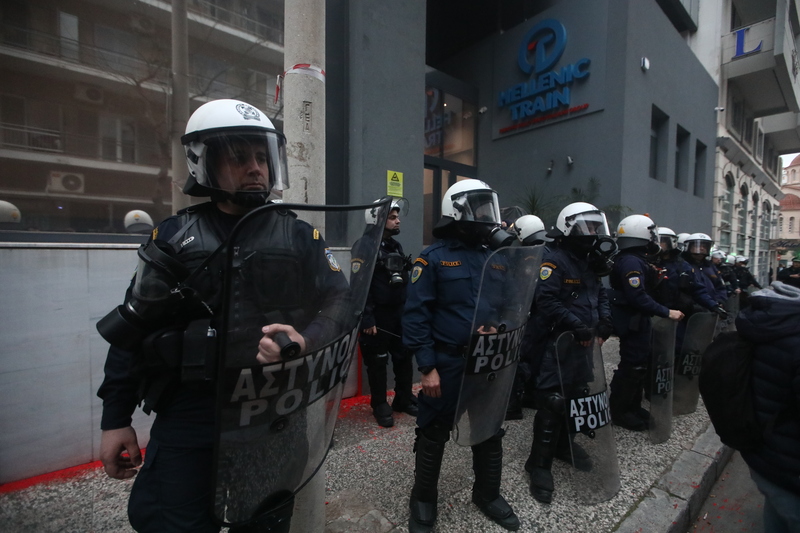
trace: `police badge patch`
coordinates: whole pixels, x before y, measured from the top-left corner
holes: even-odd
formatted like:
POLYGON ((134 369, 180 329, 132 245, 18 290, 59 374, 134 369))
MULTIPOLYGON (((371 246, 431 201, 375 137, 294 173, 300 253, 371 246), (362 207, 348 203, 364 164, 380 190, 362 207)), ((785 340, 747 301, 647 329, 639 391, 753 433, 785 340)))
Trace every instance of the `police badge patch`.
POLYGON ((411 282, 414 283, 418 280, 421 275, 422 271, 423 270, 421 266, 415 266, 412 271, 411 278, 411 282))
POLYGON ((546 266, 542 266, 540 269, 540 279, 543 280, 547 280, 551 275, 553 271, 552 267, 546 266))
POLYGON ((342 270, 341 269, 337 261, 330 250, 326 248, 325 252, 327 260, 331 269, 332 270, 337 272, 342 270))
POLYGON ((638 276, 634 276, 629 278, 628 281, 631 287, 636 288, 638 288, 641 284, 641 280, 638 276))
POLYGON ((354 274, 359 273, 360 269, 364 262, 362 259, 358 259, 356 258, 351 261, 351 272, 354 274))

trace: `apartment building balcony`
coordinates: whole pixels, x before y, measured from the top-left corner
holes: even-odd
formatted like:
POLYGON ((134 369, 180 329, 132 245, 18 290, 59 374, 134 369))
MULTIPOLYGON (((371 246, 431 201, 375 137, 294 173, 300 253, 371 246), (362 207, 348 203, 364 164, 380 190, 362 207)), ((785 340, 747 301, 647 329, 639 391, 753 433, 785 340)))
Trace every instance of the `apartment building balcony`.
POLYGON ((778 2, 779 6, 777 16, 742 27, 722 36, 722 74, 727 81, 735 84, 751 108, 756 118, 780 113, 800 111, 800 89, 797 78, 800 71, 795 43, 794 34, 786 6, 784 2, 778 2))
POLYGON ((782 154, 800 152, 800 113, 788 112, 769 116, 761 118, 761 124, 765 134, 770 137, 777 151, 782 154))
MULTIPOLYGON (((120 91, 127 87, 136 86, 154 93, 153 97, 170 93, 170 57, 162 55, 138 56, 121 53, 40 31, 0 24, 0 55, 7 69, 48 78, 70 81, 83 85, 76 85, 76 98, 101 105, 104 100, 104 91, 120 91)), ((257 106, 274 117, 280 113, 281 107, 274 103, 274 78, 262 72, 236 65, 223 67, 218 71, 203 75, 189 74, 189 97, 203 101, 219 98, 238 98, 257 106)))

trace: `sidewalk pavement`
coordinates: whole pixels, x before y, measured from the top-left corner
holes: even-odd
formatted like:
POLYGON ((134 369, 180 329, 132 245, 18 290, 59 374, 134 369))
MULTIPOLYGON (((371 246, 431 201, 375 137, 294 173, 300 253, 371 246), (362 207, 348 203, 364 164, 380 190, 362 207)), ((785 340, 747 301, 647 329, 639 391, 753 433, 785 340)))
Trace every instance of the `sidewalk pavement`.
MULTIPOLYGON (((672 436, 666 443, 652 445, 646 434, 614 427, 622 487, 612 499, 595 505, 578 504, 570 466, 556 460, 553 466, 556 489, 553 504, 541 505, 529 495, 529 477, 523 467, 531 446, 533 411, 526 409, 522 420, 506 422, 502 492, 522 521, 521 532, 645 532, 686 533, 732 453, 716 436, 701 401, 696 413, 674 418, 672 436)), ((394 428, 381 428, 375 423, 366 397, 344 400, 326 467, 326 532, 397 533, 407 531, 409 491, 413 482, 414 458, 414 418, 396 413, 394 428)), ((126 517, 127 498, 132 481, 109 480, 95 463, 22 488, 0 486, 0 523, 5 532, 132 532, 126 517)), ((470 499, 473 480, 471 450, 450 442, 446 448, 439 486, 439 514, 435 532, 477 533, 506 531, 483 516, 470 499)), ((612 337, 603 348, 608 382, 618 360, 618 341, 612 337)))

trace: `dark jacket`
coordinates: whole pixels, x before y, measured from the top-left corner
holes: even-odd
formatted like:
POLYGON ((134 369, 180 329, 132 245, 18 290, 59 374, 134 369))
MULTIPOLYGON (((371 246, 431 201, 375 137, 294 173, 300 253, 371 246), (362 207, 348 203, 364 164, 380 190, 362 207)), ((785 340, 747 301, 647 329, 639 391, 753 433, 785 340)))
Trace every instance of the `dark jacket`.
POLYGON ((773 282, 774 290, 762 290, 751 295, 749 308, 742 311, 736 321, 737 329, 742 337, 756 344, 752 370, 756 412, 760 423, 766 427, 773 423, 771 430, 766 432, 764 445, 756 451, 742 452, 742 456, 749 466, 762 476, 796 494, 800 494, 800 348, 800 290, 779 282, 773 282))
POLYGON ((790 285, 800 288, 800 278, 792 278, 791 275, 800 275, 800 268, 795 268, 791 267, 789 268, 785 268, 779 272, 777 276, 777 280, 790 285))

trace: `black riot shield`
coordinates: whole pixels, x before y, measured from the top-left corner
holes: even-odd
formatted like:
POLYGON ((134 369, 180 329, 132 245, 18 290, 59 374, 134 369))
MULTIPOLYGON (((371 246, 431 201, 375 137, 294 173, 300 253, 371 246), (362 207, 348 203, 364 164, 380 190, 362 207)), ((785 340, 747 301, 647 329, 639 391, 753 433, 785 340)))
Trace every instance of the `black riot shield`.
POLYGON ((657 444, 666 442, 671 435, 672 423, 675 341, 677 322, 668 318, 660 317, 653 317, 652 322, 652 352, 649 385, 650 401, 649 436, 652 443, 657 444))
POLYGON ((293 497, 321 467, 330 446, 345 379, 357 344, 357 330, 373 271, 390 201, 385 199, 377 223, 364 229, 364 210, 376 206, 317 206, 272 204, 250 212, 236 225, 228 241, 225 269, 225 303, 217 371, 216 428, 213 475, 215 494, 212 513, 222 525, 254 524, 263 531, 288 518, 277 516, 288 508, 290 517, 293 497), (280 356, 271 354, 265 365, 258 361, 259 344, 265 336, 264 326, 291 325, 303 338, 284 339, 274 336, 275 343, 285 344, 280 356))
POLYGON ((460 391, 453 432, 455 442, 463 446, 471 446, 483 442, 497 433, 500 429, 504 420, 518 362, 520 347, 529 313, 544 246, 503 247, 496 251, 488 258, 483 270, 465 368, 460 391))
POLYGON ((705 312, 692 315, 688 320, 680 353, 676 354, 673 399, 673 415, 681 415, 695 412, 699 397, 699 377, 702 354, 712 341, 716 329, 717 314, 705 312))
POLYGON ((570 471, 574 476, 573 485, 583 503, 592 504, 608 500, 616 494, 620 487, 620 475, 609 405, 602 353, 596 337, 592 341, 590 346, 583 346, 576 342, 571 332, 565 332, 559 336, 556 342, 556 353, 562 393, 566 401, 566 422, 570 437, 570 450, 575 464, 576 447, 580 447, 590 458, 592 467, 585 471, 578 470, 570 471))
POLYGON ((718 333, 736 331, 735 321, 740 309, 740 295, 735 293, 729 295, 723 306, 728 315, 725 320, 719 320, 717 325, 718 333))

